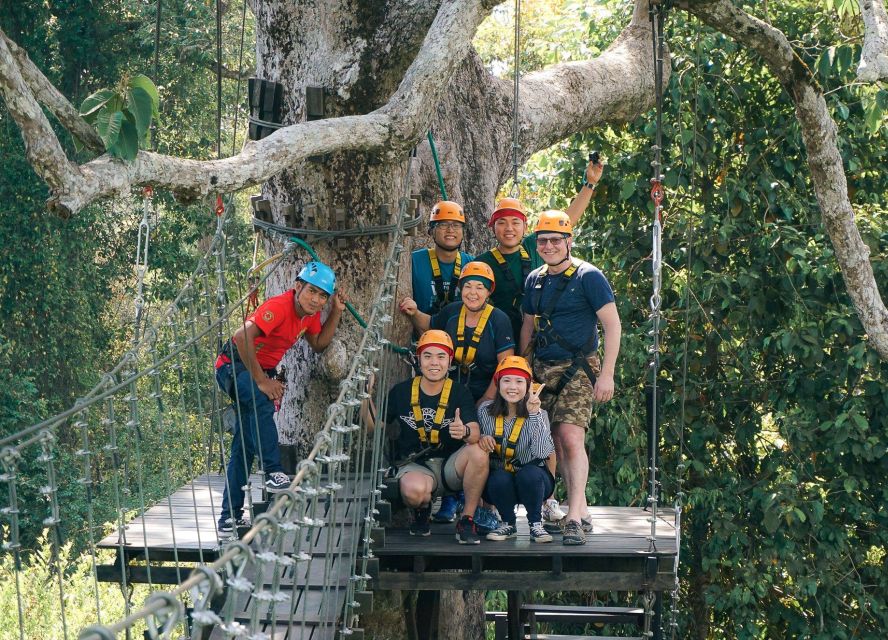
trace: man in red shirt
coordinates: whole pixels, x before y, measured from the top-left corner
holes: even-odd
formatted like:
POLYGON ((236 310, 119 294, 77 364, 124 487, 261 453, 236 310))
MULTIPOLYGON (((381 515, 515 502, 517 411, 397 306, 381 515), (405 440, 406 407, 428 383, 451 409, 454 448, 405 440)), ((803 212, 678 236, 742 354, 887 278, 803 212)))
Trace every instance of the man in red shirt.
POLYGON ((243 518, 244 490, 255 454, 259 453, 261 466, 266 476, 265 489, 272 493, 287 490, 291 482, 281 465, 277 428, 273 418, 275 410, 274 402, 282 398, 284 390, 284 384, 275 378, 276 368, 286 352, 303 336, 315 352, 321 352, 330 344, 346 304, 346 298, 342 292, 335 293, 336 277, 326 264, 314 261, 306 264, 299 274, 294 288, 268 300, 257 308, 224 346, 216 361, 216 378, 219 385, 237 405, 238 421, 229 458, 218 528, 223 533, 248 524, 243 518), (332 303, 327 320, 321 325, 320 312, 332 296, 332 303))

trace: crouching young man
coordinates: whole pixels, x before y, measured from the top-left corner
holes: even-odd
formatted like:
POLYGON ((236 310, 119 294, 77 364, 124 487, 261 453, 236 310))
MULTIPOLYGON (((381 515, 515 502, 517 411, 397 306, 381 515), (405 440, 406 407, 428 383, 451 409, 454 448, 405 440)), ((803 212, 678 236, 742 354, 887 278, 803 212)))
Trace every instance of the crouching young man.
MULTIPOLYGON (((426 536, 430 534, 429 521, 432 501, 436 497, 463 490, 465 495, 465 514, 474 514, 487 479, 490 455, 479 447, 480 431, 473 397, 466 387, 448 378, 448 372, 453 356, 453 343, 446 332, 438 330, 428 330, 419 338, 416 354, 421 374, 397 384, 389 391, 385 420, 387 427, 395 430, 393 457, 396 465, 401 499, 412 511, 410 530, 411 535, 426 536)), ((461 544, 478 544, 480 540, 472 516, 464 514, 456 524, 456 539, 461 544)))

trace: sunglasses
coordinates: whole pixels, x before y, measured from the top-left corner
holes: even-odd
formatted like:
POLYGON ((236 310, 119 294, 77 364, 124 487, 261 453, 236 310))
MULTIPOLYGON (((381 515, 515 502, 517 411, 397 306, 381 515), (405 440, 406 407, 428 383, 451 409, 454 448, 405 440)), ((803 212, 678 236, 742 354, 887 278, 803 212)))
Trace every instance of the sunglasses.
POLYGON ((565 237, 544 237, 546 238, 537 237, 536 240, 537 245, 544 246, 547 244, 551 244, 553 246, 557 246, 563 244, 565 237))

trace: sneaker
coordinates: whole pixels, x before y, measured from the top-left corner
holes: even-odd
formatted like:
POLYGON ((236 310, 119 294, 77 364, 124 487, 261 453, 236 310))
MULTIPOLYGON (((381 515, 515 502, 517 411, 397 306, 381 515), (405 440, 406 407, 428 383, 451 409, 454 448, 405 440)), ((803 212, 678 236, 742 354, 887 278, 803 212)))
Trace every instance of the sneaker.
POLYGON ((517 536, 517 531, 516 526, 504 523, 494 530, 486 534, 486 539, 496 541, 501 541, 517 536))
POLYGON ((441 499, 440 507, 438 511, 432 515, 432 521, 439 523, 450 523, 455 521, 457 513, 461 512, 463 506, 457 495, 444 495, 441 499))
POLYGON ((478 533, 483 535, 492 532, 501 526, 502 522, 493 510, 488 508, 480 506, 476 508, 473 519, 478 533))
POLYGON ((480 539, 478 535, 473 517, 463 515, 456 525, 456 533, 455 537, 460 544, 480 544, 480 539))
POLYGON ((569 520, 566 524, 564 530, 562 541, 564 545, 583 545, 586 541, 586 535, 580 523, 575 520, 569 520))
POLYGON ((552 536, 544 527, 542 522, 530 523, 530 538, 533 543, 547 543, 552 542, 552 536))
MULTIPOLYGON (((550 533, 563 533, 568 521, 567 516, 566 516, 555 522, 545 521, 542 525, 545 530, 550 533)), ((585 518, 581 518, 581 526, 585 534, 593 534, 593 524, 590 518, 585 518)))
POLYGON ((555 498, 550 498, 543 503, 542 514, 544 520, 550 522, 556 522, 568 515, 563 511, 558 502, 555 498))
POLYGON ((291 480, 288 475, 282 472, 271 472, 265 482, 265 488, 270 493, 275 493, 287 490, 291 484, 291 480))
POLYGON ((235 520, 232 518, 221 520, 217 523, 217 528, 220 533, 231 533, 236 528, 246 528, 250 527, 250 522, 242 517, 235 520))
POLYGON ((412 517, 409 529, 410 535, 417 536, 429 536, 431 532, 429 520, 431 510, 429 506, 424 508, 414 509, 412 511, 412 517))

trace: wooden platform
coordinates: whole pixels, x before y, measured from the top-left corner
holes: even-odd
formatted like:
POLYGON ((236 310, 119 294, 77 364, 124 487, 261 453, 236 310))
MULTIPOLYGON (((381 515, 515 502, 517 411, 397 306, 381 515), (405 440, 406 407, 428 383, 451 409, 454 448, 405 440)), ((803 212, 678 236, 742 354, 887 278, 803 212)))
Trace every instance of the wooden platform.
POLYGON ((555 534, 552 543, 539 544, 531 542, 526 517, 519 511, 517 537, 506 541, 490 541, 483 539, 479 545, 461 545, 456 542, 454 524, 433 524, 431 537, 411 537, 406 529, 386 529, 384 543, 374 550, 379 559, 379 572, 373 586, 382 589, 470 590, 475 589, 524 589, 530 583, 538 590, 596 590, 637 591, 648 585, 655 590, 669 590, 674 582, 673 561, 676 551, 674 516, 671 510, 659 511, 655 544, 650 543, 650 514, 639 507, 590 507, 594 528, 585 545, 563 546, 560 534, 555 534))

